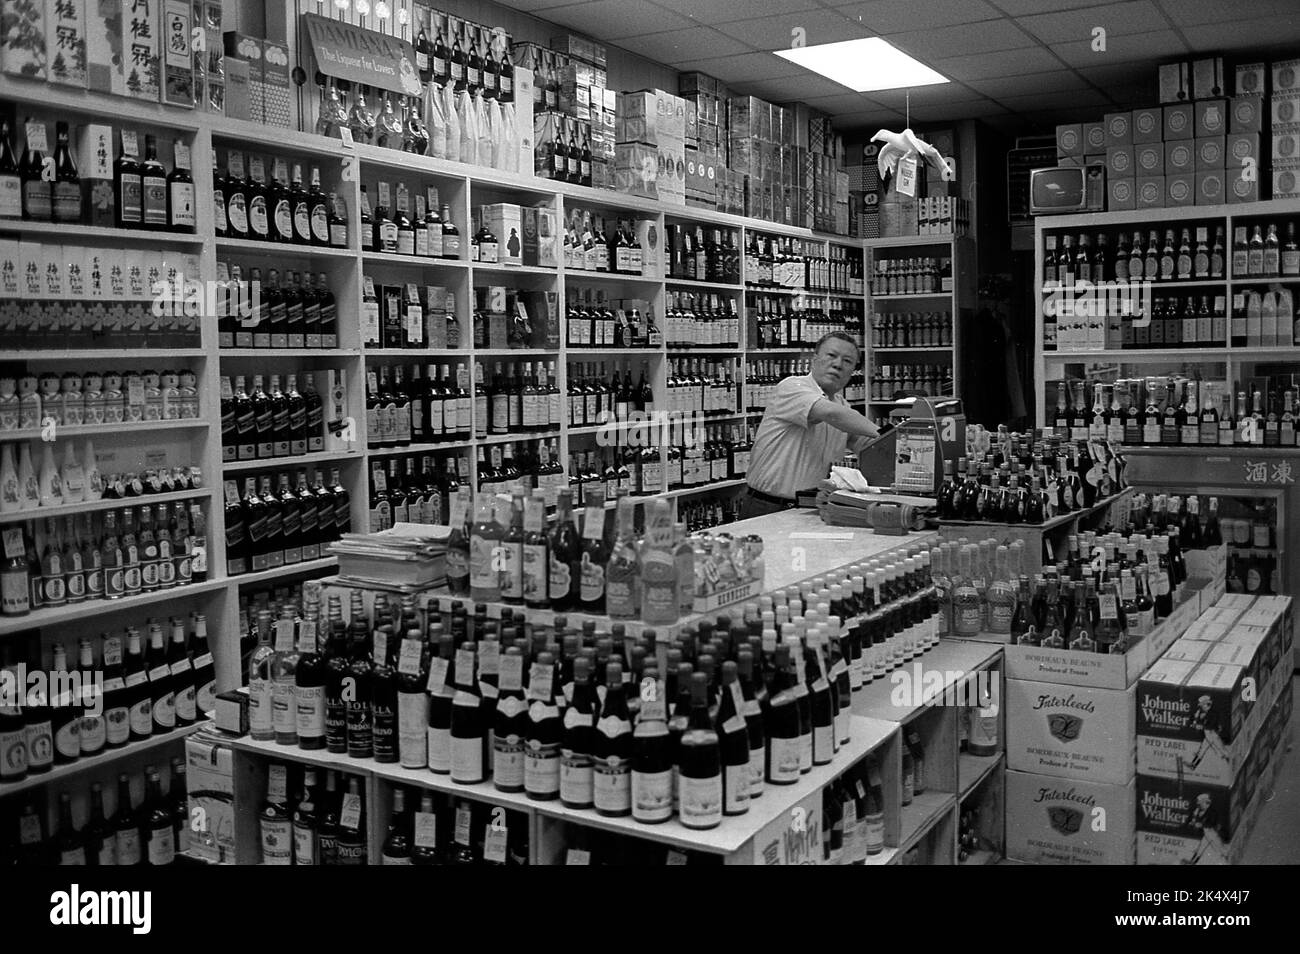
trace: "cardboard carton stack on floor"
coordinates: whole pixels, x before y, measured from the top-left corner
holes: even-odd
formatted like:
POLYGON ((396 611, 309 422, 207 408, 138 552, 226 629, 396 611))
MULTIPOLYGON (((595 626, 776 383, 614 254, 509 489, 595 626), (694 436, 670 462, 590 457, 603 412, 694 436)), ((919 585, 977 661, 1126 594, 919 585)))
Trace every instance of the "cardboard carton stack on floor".
POLYGON ((1137 862, 1145 864, 1229 864, 1241 861, 1247 836, 1270 789, 1276 767, 1289 735, 1292 661, 1292 614, 1290 598, 1227 594, 1197 620, 1137 684, 1137 862))
POLYGON ((1106 655, 1023 645, 1006 646, 1007 777, 1006 781, 1007 855, 1010 859, 1045 864, 1133 864, 1136 857, 1135 785, 1136 781, 1136 685, 1144 672, 1197 618, 1206 581, 1190 581, 1172 613, 1124 654, 1106 655))

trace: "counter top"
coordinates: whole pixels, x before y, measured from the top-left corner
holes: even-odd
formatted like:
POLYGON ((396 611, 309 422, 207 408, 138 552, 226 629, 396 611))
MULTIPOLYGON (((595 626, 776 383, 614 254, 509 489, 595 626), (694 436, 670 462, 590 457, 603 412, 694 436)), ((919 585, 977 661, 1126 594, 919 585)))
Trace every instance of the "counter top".
POLYGON ((736 536, 759 534, 764 540, 763 556, 766 569, 763 592, 770 592, 828 572, 851 563, 873 558, 895 548, 919 545, 932 546, 938 539, 938 532, 928 531, 897 536, 878 534, 868 529, 825 525, 815 508, 799 508, 722 525, 710 532, 725 532, 736 536))

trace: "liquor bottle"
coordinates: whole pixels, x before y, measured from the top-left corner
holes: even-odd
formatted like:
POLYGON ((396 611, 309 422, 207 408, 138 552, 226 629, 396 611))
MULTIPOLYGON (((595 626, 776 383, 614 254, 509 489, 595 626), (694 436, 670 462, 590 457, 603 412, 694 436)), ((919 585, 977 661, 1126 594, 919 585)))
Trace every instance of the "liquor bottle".
POLYGON ((55 222, 76 223, 82 221, 82 193, 80 179, 69 146, 69 130, 67 122, 59 120, 56 124, 56 144, 54 156, 54 177, 52 185, 52 217, 55 222))
POLYGON ((317 769, 308 766, 303 772, 302 789, 292 815, 292 864, 314 866, 322 863, 320 845, 321 804, 320 800, 321 794, 318 784, 317 769))
POLYGON ((524 659, 519 646, 509 646, 501 657, 498 678, 498 696, 493 716, 492 735, 493 757, 493 783, 498 790, 506 792, 519 792, 524 790, 524 747, 529 725, 528 704, 524 696, 523 685, 524 659))
POLYGON ((591 661, 583 655, 573 661, 573 679, 572 698, 563 715, 563 735, 560 747, 560 799, 566 807, 581 809, 593 807, 595 798, 593 760, 597 743, 595 737, 597 716, 600 709, 600 701, 591 677, 591 661))
MULTIPOLYGON (((208 643, 205 615, 194 615, 194 631, 191 641, 195 707, 196 719, 214 711, 215 707, 215 665, 208 643)), ((110 717, 108 728, 110 746, 112 742, 113 725, 110 717)), ((108 666, 108 642, 106 639, 104 653, 105 665, 108 666)), ((120 661, 120 643, 116 648, 118 658, 120 661)))
POLYGON ((141 843, 141 828, 132 799, 130 780, 125 773, 120 773, 118 779, 118 792, 116 802, 116 813, 109 824, 114 844, 114 854, 117 866, 136 866, 145 863, 143 847, 141 843))
POLYGON ((708 707, 708 678, 702 671, 691 674, 690 688, 691 708, 689 726, 680 739, 678 761, 678 799, 680 822, 685 827, 696 829, 714 828, 721 823, 723 812, 723 790, 721 757, 719 739, 710 722, 708 707))
POLYGON ((194 233, 197 221, 195 184, 191 172, 191 156, 189 146, 177 139, 173 143, 174 162, 172 171, 167 176, 167 188, 168 228, 173 231, 194 233))
POLYGON ((577 608, 579 604, 582 567, 583 543, 579 538, 572 516, 572 493, 561 490, 557 495, 557 515, 555 527, 550 538, 550 566, 549 583, 551 608, 558 612, 566 612, 577 608))
POLYGON ((115 866, 117 862, 115 835, 104 813, 102 783, 94 782, 91 787, 90 796, 90 807, 87 822, 82 831, 86 860, 88 864, 96 866, 115 866))
POLYGON ((45 177, 45 155, 48 151, 47 128, 43 122, 35 122, 28 118, 25 123, 26 145, 19 167, 22 195, 23 218, 36 221, 51 221, 53 217, 53 195, 52 182, 45 177))
POLYGON ((622 664, 611 661, 606 667, 606 692, 593 735, 594 802, 597 812, 602 815, 615 817, 628 815, 632 812, 631 769, 633 738, 631 720, 625 695, 622 664))
POLYGON ((23 214, 23 184, 11 145, 11 132, 8 119, 0 120, 0 219, 21 219, 23 214))
POLYGON ((541 652, 533 665, 529 685, 530 702, 528 731, 524 756, 525 791, 530 799, 549 800, 557 798, 560 793, 560 751, 563 727, 555 699, 554 688, 555 658, 551 652, 541 652))
POLYGON ((165 169, 158 160, 156 140, 152 135, 145 135, 145 157, 139 166, 141 178, 143 206, 142 219, 144 229, 167 229, 169 225, 169 217, 168 204, 169 190, 165 169))
POLYGON ((148 795, 145 803, 148 807, 147 826, 144 833, 147 840, 146 858, 149 866, 164 866, 173 864, 175 860, 176 848, 174 827, 172 815, 162 791, 160 776, 157 771, 150 771, 148 775, 148 795))
POLYGON ((427 738, 428 748, 428 767, 437 774, 449 774, 451 770, 452 743, 451 738, 451 724, 453 701, 455 696, 454 637, 449 634, 443 634, 440 627, 430 630, 430 644, 436 642, 438 653, 430 662, 429 690, 430 695, 427 738))
POLYGON ((604 539, 605 512, 603 491, 595 488, 584 495, 585 504, 581 550, 579 607, 585 612, 597 615, 604 615, 606 603, 606 566, 609 561, 609 552, 604 539))
MULTIPOLYGON (((174 725, 185 726, 193 724, 198 717, 197 702, 197 689, 194 670, 186 644, 184 620, 173 619, 171 634, 166 660, 170 670, 171 689, 174 709, 174 725)), ((89 655, 89 643, 82 654, 89 655)))
POLYGON ((360 779, 352 775, 348 781, 348 791, 344 795, 340 806, 338 818, 337 863, 342 866, 361 866, 367 864, 367 846, 368 832, 360 779))
POLYGON ((295 694, 297 665, 300 659, 296 638, 296 626, 292 610, 285 609, 274 625, 273 652, 269 661, 272 729, 275 743, 282 745, 297 745, 297 715, 295 694))
POLYGON ((470 593, 475 602, 499 602, 501 598, 501 583, 496 554, 496 549, 502 538, 504 528, 495 520, 492 498, 484 494, 477 502, 477 512, 470 536, 470 593))
POLYGON ((461 259, 461 238, 459 230, 453 221, 449 204, 443 203, 441 210, 442 234, 442 257, 448 259, 461 259))
POLYGON ((454 680, 456 689, 452 702, 450 724, 451 749, 450 772, 452 781, 462 784, 477 784, 486 780, 489 761, 489 727, 478 680, 477 647, 474 642, 466 642, 456 651, 454 680))

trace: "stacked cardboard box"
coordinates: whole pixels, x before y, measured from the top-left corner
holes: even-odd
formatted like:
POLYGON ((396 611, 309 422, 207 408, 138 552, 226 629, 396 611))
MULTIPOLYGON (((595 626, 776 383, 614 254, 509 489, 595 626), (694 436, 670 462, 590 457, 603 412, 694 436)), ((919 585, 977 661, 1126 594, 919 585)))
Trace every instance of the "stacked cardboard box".
POLYGON ((1272 757, 1290 719, 1292 656, 1292 615, 1290 598, 1225 594, 1199 618, 1137 684, 1137 818, 1139 863, 1190 864, 1238 863, 1265 792, 1269 789, 1275 763, 1272 757))
POLYGON ((686 205, 686 103, 681 97, 656 89, 618 94, 615 130, 616 152, 614 175, 616 189, 679 205, 686 205))
POLYGON ((692 72, 679 75, 679 94, 684 104, 685 120, 686 204, 743 214, 743 180, 738 198, 728 178, 725 162, 725 87, 715 78, 702 73, 692 72))
POLYGON ((1272 96, 1270 101, 1271 141, 1272 195, 1276 198, 1300 198, 1300 60, 1293 59, 1273 63, 1270 75, 1272 83, 1272 96))
POLYGON ((1012 859, 1038 863, 1081 864, 1133 864, 1136 856, 1135 789, 1136 684, 1148 665, 1190 626, 1200 612, 1203 580, 1187 586, 1177 608, 1146 637, 1135 641, 1123 655, 1102 655, 1032 646, 1006 646, 1007 790, 1007 856, 1012 859))

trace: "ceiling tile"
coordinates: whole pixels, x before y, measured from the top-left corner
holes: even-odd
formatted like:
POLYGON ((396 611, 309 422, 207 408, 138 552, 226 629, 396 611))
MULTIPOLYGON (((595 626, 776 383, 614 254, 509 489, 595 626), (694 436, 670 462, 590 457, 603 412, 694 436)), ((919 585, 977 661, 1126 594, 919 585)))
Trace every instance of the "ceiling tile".
POLYGON ((1124 33, 1140 33, 1166 29, 1169 23, 1151 0, 1135 0, 1093 7, 1017 18, 1016 22, 1046 43, 1058 43, 1076 40, 1091 40, 1094 29, 1100 27, 1105 29, 1108 37, 1124 33))
POLYGON ((1004 107, 990 100, 982 100, 978 102, 942 105, 937 104, 914 108, 911 113, 911 123, 924 123, 947 122, 996 115, 1006 115, 1010 112, 1004 107))
POLYGON ((805 71, 800 77, 762 81, 763 87, 780 102, 802 100, 812 97, 820 97, 836 95, 851 91, 840 84, 818 75, 805 71))
POLYGON ((833 115, 849 113, 859 113, 873 109, 879 109, 879 104, 865 94, 851 93, 843 93, 835 95, 808 98, 805 102, 812 108, 833 115))
POLYGON ((871 97, 882 105, 898 109, 904 109, 909 99, 913 106, 973 101, 985 98, 984 94, 961 85, 950 83, 909 89, 879 90, 870 92, 871 97))
MULTIPOLYGON (((1290 41, 1294 53, 1294 39, 1300 32, 1300 17, 1294 14, 1289 17, 1268 17, 1184 28, 1183 33, 1194 50, 1203 51, 1254 48, 1262 50, 1276 46, 1281 42, 1290 41)), ((1249 8, 1251 14, 1257 13, 1253 6, 1249 8)))
POLYGON ((802 67, 768 52, 756 52, 723 57, 714 57, 680 63, 678 69, 684 72, 699 71, 715 77, 727 84, 735 84, 797 76, 806 72, 802 67))
POLYGON ((797 77, 807 71, 800 66, 771 53, 740 53, 740 55, 711 57, 706 60, 689 60, 676 66, 682 73, 697 70, 717 78, 728 84, 757 82, 761 79, 779 79, 785 77, 797 77))
POLYGON ((929 59, 963 56, 1023 48, 1035 45, 1035 40, 1018 29, 1009 20, 991 20, 976 23, 894 34, 888 38, 889 42, 918 58, 929 59))
POLYGON ((709 27, 696 26, 689 29, 657 33, 637 37, 635 41, 627 44, 637 54, 654 61, 676 67, 678 63, 710 57, 728 56, 750 52, 744 44, 724 35, 709 27))
POLYGON ((1020 76, 999 77, 971 80, 968 85, 978 92, 997 98, 1004 96, 1021 94, 1028 90, 1051 92, 1062 90, 1076 90, 1086 88, 1086 83, 1079 75, 1072 71, 1064 69, 1053 71, 1020 76))
POLYGON ((1097 5, 1096 0, 995 0, 997 6, 1008 16, 1015 17, 1097 5))
POLYGON ((673 29, 690 29, 696 26, 687 18, 636 0, 588 0, 584 2, 547 10, 544 18, 610 42, 651 33, 658 33, 673 29))
POLYGON ((793 28, 802 28, 805 32, 806 45, 811 46, 871 36, 871 31, 835 11, 815 10, 784 15, 778 14, 717 25, 718 30, 759 50, 771 51, 790 47, 793 28))
MULTIPOLYGON (((754 0, 669 0, 650 0, 655 5, 685 15, 698 22, 710 25, 750 18, 755 15, 754 0)), ((766 15, 781 15, 818 9, 821 5, 815 0, 763 0, 762 9, 766 15)), ((504 0, 509 4, 514 0, 504 0)))
POLYGON ((843 14, 882 35, 1000 18, 1001 14, 984 0, 865 0, 850 0, 844 3, 828 0, 827 5, 833 7, 843 14))
POLYGON ((504 5, 513 9, 525 12, 532 12, 562 6, 571 5, 575 0, 500 0, 504 5))
POLYGON ((1033 112, 1043 110, 1073 108, 1071 107, 1100 109, 1109 105, 1109 101, 1106 95, 1097 90, 1083 90, 1048 92, 1035 92, 1024 95, 997 97, 999 102, 1014 112, 1033 112))
POLYGON ((1184 56, 1189 53, 1187 45, 1171 30, 1131 34, 1108 33, 1106 37, 1106 49, 1101 51, 1093 50, 1091 38, 1073 42, 1052 44, 1050 49, 1069 65, 1080 69, 1088 67, 1139 60, 1151 61, 1164 57, 1184 56))
MULTIPOLYGON (((1216 23, 1230 24, 1239 21, 1243 5, 1237 0, 1197 0, 1193 4, 1182 0, 1157 0, 1169 19, 1179 26, 1191 26, 1216 23)), ((1251 0, 1248 10, 1252 19, 1272 15, 1283 16, 1296 14, 1295 0, 1251 0)), ((1275 36, 1269 42, 1276 42, 1275 36)))
POLYGON ((1152 63, 1132 62, 1102 66, 1092 66, 1081 68, 1076 72, 1089 82, 1104 89, 1115 84, 1130 84, 1146 82, 1154 88, 1157 78, 1157 71, 1152 63))
POLYGON ((935 70, 952 79, 965 82, 971 80, 1032 74, 1062 68, 1060 61, 1049 52, 1041 47, 1029 47, 1024 49, 987 54, 960 56, 938 60, 931 64, 935 70))

